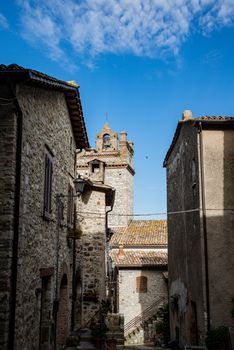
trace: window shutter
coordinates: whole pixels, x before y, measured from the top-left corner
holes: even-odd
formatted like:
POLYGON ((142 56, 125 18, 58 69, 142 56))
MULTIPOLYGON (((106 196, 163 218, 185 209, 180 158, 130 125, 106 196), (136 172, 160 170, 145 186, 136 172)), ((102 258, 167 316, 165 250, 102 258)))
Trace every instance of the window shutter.
POLYGON ((147 293, 147 277, 143 276, 138 276, 140 277, 136 277, 136 292, 141 293, 147 293))

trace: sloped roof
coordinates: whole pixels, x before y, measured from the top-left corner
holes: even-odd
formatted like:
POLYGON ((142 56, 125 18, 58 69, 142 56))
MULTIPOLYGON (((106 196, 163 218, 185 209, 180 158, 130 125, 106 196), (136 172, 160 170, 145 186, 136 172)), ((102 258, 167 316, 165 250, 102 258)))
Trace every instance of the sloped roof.
POLYGON ((77 148, 85 148, 89 147, 89 143, 85 124, 78 86, 75 85, 74 82, 66 82, 47 75, 32 69, 28 69, 23 67, 16 64, 11 64, 7 66, 1 63, 0 68, 0 80, 7 79, 12 81, 16 83, 22 83, 26 85, 29 85, 41 87, 41 88, 64 92, 67 105, 75 139, 77 148))
POLYGON ((132 220, 127 227, 121 227, 113 229, 114 233, 111 239, 111 245, 114 246, 122 245, 127 246, 150 246, 163 245, 167 245, 167 224, 166 220, 132 220))
POLYGON ((152 251, 135 250, 131 250, 125 249, 124 252, 124 257, 118 257, 118 249, 115 249, 111 251, 110 256, 117 266, 139 267, 146 266, 164 266, 166 267, 168 262, 167 257, 167 252, 158 250, 152 251))
POLYGON ((234 124, 234 117, 228 116, 200 116, 200 117, 188 119, 186 120, 180 120, 177 125, 176 131, 175 132, 170 146, 167 152, 164 160, 163 165, 165 167, 167 166, 167 162, 177 140, 179 136, 180 132, 181 129, 185 122, 186 123, 190 123, 190 124, 195 126, 199 124, 200 123, 202 123, 202 125, 208 124, 210 125, 221 124, 223 125, 234 124))

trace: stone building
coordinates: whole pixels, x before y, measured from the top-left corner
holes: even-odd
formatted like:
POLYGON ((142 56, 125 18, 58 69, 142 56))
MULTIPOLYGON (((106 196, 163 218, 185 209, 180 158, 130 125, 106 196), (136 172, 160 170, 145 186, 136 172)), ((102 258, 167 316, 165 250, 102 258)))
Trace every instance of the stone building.
POLYGON ((78 208, 77 212, 79 225, 82 235, 80 241, 80 258, 82 286, 82 307, 82 319, 80 322, 83 327, 94 319, 100 308, 101 302, 107 300, 108 288, 109 259, 108 254, 108 243, 110 236, 110 228, 120 225, 126 225, 128 221, 133 213, 133 177, 134 173, 133 164, 133 144, 127 140, 127 136, 126 132, 121 132, 119 139, 117 133, 113 132, 107 123, 105 124, 101 132, 96 135, 96 149, 87 148, 78 153, 76 167, 77 175, 81 176, 89 185, 90 191, 87 191, 78 202, 78 208), (127 212, 130 216, 121 216, 127 212))
POLYGON ((114 234, 111 240, 111 257, 116 267, 117 296, 117 303, 116 308, 120 314, 124 314, 125 324, 125 336, 127 343, 142 343, 149 338, 153 338, 153 334, 148 334, 149 330, 152 333, 152 320, 160 306, 167 302, 167 228, 166 221, 162 220, 132 220, 128 226, 115 229, 114 234))
POLYGON ((37 349, 52 349, 55 345, 64 343, 67 335, 74 325, 75 302, 73 285, 77 267, 75 262, 76 240, 68 237, 73 227, 73 182, 75 174, 75 150, 89 147, 78 88, 74 83, 67 83, 33 70, 14 65, 6 66, 1 64, 0 69, 0 192, 0 349, 32 350, 37 349))
POLYGON ((178 124, 172 143, 165 158, 164 165, 167 169, 167 192, 168 214, 169 284, 171 336, 178 341, 181 346, 186 344, 195 345, 204 345, 207 330, 220 326, 227 326, 230 330, 232 343, 234 339, 234 321, 231 317, 231 311, 233 307, 232 299, 234 294, 234 235, 234 216, 233 212, 234 202, 234 118, 226 117, 201 117, 193 119, 191 111, 184 111, 182 120, 178 124))
POLYGON ((127 140, 127 133, 123 131, 118 139, 118 134, 112 131, 108 124, 105 124, 101 132, 96 135, 96 149, 85 149, 77 156, 77 172, 84 176, 89 176, 92 181, 93 176, 97 177, 97 173, 104 167, 104 171, 100 171, 100 176, 104 176, 98 180, 116 189, 115 200, 112 212, 108 216, 108 227, 126 226, 131 218, 131 214, 133 214, 133 179, 134 175, 133 160, 133 143, 127 140), (102 161, 95 166, 95 160, 102 161), (127 214, 130 216, 123 216, 127 214))
MULTIPOLYGON (((106 186, 115 190, 115 199, 112 208, 106 207, 105 201, 95 200, 91 206, 86 200, 86 206, 83 205, 80 211, 80 215, 86 215, 86 228, 82 229, 82 236, 85 240, 85 232, 92 232, 82 247, 89 246, 90 251, 95 251, 96 240, 106 236, 106 243, 103 239, 100 249, 106 250, 106 271, 109 279, 108 288, 108 298, 112 305, 112 311, 125 315, 125 325, 143 311, 154 304, 154 313, 163 300, 167 300, 167 290, 165 278, 163 274, 167 269, 167 250, 166 225, 165 221, 133 221, 133 181, 135 172, 133 165, 133 143, 127 140, 126 132, 117 133, 113 132, 109 125, 105 124, 102 130, 96 137, 96 149, 85 149, 77 155, 77 173, 97 185, 106 186), (136 279, 140 283, 147 278, 148 288, 147 292, 136 292, 136 279), (128 260, 122 260, 119 266, 117 251, 122 243, 128 260), (116 265, 114 272, 111 267, 114 261, 116 265), (129 291, 130 299, 126 297, 129 291), (110 245, 108 242, 111 237, 110 245)), ((84 306, 89 310, 87 314, 91 314, 98 307, 84 301, 84 306)), ((85 278, 90 279, 84 266, 84 284, 85 278)), ((91 260, 86 265, 88 270, 92 259, 90 254, 86 257, 91 260)), ((94 288, 94 284, 90 282, 89 289, 94 288)), ((99 266, 95 271, 99 268, 104 269, 99 266)))
POLYGON ((98 322, 99 312, 103 301, 107 302, 107 240, 108 236, 107 221, 107 212, 112 210, 114 204, 115 190, 110 186, 104 184, 103 182, 105 171, 104 163, 95 159, 89 162, 89 175, 85 177, 86 181, 83 196, 78 200, 77 207, 77 226, 81 233, 78 246, 79 254, 79 264, 81 271, 80 281, 81 285, 80 295, 76 296, 82 300, 81 311, 76 313, 77 317, 80 318, 77 322, 77 326, 87 327, 92 322, 98 322))

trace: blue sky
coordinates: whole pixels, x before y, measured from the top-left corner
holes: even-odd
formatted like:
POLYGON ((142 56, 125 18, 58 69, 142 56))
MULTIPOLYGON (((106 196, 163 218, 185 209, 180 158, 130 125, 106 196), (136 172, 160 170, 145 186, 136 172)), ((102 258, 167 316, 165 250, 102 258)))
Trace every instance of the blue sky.
POLYGON ((22 0, 12 1, 0 0, 0 35, 1 41, 0 62, 6 64, 14 63, 38 70, 64 80, 75 80, 79 83, 83 107, 90 143, 94 146, 95 134, 100 130, 107 119, 114 131, 126 130, 129 138, 135 145, 135 213, 145 213, 164 212, 166 208, 166 178, 162 163, 173 136, 178 121, 184 109, 191 109, 194 116, 207 115, 234 115, 234 0, 48 0, 22 0))

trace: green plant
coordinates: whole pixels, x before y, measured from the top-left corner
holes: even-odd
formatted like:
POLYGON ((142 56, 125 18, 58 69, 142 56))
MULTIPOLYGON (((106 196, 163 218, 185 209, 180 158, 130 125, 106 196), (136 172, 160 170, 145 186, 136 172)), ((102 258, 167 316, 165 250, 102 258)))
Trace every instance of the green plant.
POLYGON ((170 340, 170 332, 169 313, 169 306, 170 305, 166 304, 159 308, 158 312, 156 314, 157 318, 156 327, 157 334, 158 332, 162 337, 163 343, 167 345, 170 340))
POLYGON ((66 346, 77 346, 79 342, 79 340, 78 336, 70 336, 66 338, 66 346))
POLYGON ((208 349, 213 349, 227 346, 228 344, 229 337, 228 328, 223 326, 219 326, 221 327, 214 328, 210 330, 207 332, 206 343, 208 349))
POLYGON ((91 333, 92 331, 92 336, 95 338, 105 338, 106 336, 106 332, 107 334, 108 329, 105 323, 100 323, 92 327, 91 333))

